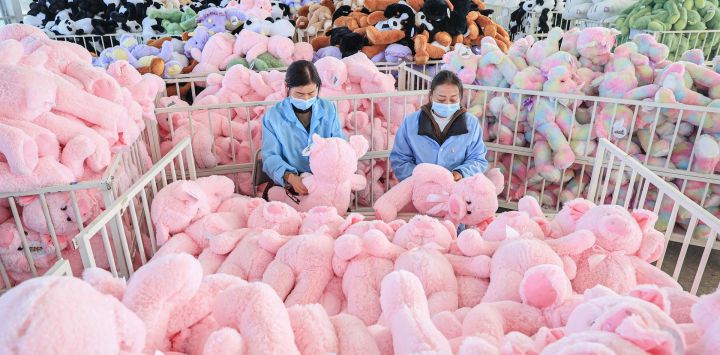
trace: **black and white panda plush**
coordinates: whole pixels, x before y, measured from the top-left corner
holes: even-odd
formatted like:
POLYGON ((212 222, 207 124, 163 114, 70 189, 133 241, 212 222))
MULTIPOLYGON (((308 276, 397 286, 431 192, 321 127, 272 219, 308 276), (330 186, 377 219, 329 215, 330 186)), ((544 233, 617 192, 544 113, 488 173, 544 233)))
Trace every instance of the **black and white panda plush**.
POLYGON ((522 37, 530 31, 532 26, 532 14, 538 0, 525 0, 520 2, 517 9, 511 13, 510 23, 508 31, 511 39, 522 37))
POLYGON ((556 4, 555 0, 534 0, 535 4, 532 10, 536 15, 535 16, 537 19, 537 27, 535 30, 536 33, 548 33, 553 26, 553 17, 551 13, 555 8, 556 4))
POLYGON ((272 0, 271 3, 272 7, 271 12, 271 16, 270 16, 273 20, 277 20, 284 19, 291 20, 293 18, 290 6, 279 0, 272 0))

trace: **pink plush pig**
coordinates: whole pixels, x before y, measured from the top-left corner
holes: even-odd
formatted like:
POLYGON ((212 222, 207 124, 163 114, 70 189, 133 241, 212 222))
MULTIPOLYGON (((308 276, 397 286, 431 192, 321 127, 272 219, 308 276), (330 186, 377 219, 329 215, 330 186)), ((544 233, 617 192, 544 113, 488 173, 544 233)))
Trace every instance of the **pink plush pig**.
POLYGON ((684 353, 686 345, 683 332, 667 313, 653 303, 633 297, 618 295, 601 286, 599 286, 585 293, 585 299, 570 315, 565 330, 568 335, 590 331, 601 330, 617 334, 623 339, 630 342, 647 352, 657 354, 671 354, 684 353))
POLYGON ((249 62, 253 61, 258 55, 268 52, 269 37, 244 28, 237 36, 234 47, 233 54, 237 56, 243 57, 249 62))
POLYGON ((209 39, 201 51, 199 48, 193 48, 191 54, 198 63, 193 69, 193 73, 210 73, 225 69, 232 58, 234 53, 234 46, 236 43, 235 37, 229 33, 216 33, 209 39))
POLYGON ((77 180, 71 170, 51 157, 45 157, 39 159, 36 167, 31 175, 27 176, 18 176, 11 172, 8 164, 4 162, 0 162, 0 181, 3 181, 3 185, 2 192, 18 192, 27 191, 49 186, 69 184, 77 180))
POLYGON ((615 205, 603 205, 590 208, 576 223, 576 231, 586 230, 591 232, 595 235, 596 241, 595 246, 578 257, 577 266, 577 276, 573 281, 573 287, 578 292, 582 292, 599 284, 610 288, 620 293, 625 293, 637 285, 647 283, 680 289, 680 285, 671 277, 639 257, 635 255, 648 241, 655 244, 655 240, 644 239, 645 232, 652 229, 657 217, 654 213, 644 210, 636 210, 631 213, 622 207, 615 205))
POLYGON ((445 168, 431 164, 420 164, 414 170, 412 176, 402 181, 383 195, 376 203, 374 207, 377 218, 389 221, 395 218, 400 210, 411 203, 422 214, 428 214, 442 217, 450 220, 455 223, 463 223, 471 226, 489 223, 497 209, 497 196, 503 189, 503 179, 498 169, 493 169, 484 174, 478 174, 455 183, 451 173, 445 168))
MULTIPOLYGON (((346 212, 350 204, 352 191, 362 190, 366 183, 364 175, 354 174, 357 170, 357 160, 368 151, 368 141, 363 136, 351 136, 348 142, 340 138, 322 138, 317 135, 313 135, 313 144, 310 150, 310 166, 312 174, 303 177, 303 182, 308 189, 308 196, 300 196, 300 202, 297 207, 299 211, 307 211, 316 206, 333 206, 341 213, 346 212)), ((283 188, 275 187, 270 190, 269 196, 270 200, 281 201, 293 205, 283 188)))

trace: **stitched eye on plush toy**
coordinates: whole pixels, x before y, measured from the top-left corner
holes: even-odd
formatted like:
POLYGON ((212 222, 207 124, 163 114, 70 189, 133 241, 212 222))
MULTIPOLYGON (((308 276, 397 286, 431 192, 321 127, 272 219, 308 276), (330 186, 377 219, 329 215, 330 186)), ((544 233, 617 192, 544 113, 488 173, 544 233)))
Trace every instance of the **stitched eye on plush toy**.
POLYGON ((17 249, 17 251, 22 251, 23 250, 23 246, 19 246, 17 249))
POLYGON ((67 210, 67 206, 63 206, 63 207, 59 209, 62 211, 66 211, 67 210))
POLYGON ((24 233, 27 237, 28 236, 28 232, 26 231, 24 231, 24 233))
POLYGON ((73 220, 69 217, 68 217, 65 219, 69 222, 70 222, 73 220))

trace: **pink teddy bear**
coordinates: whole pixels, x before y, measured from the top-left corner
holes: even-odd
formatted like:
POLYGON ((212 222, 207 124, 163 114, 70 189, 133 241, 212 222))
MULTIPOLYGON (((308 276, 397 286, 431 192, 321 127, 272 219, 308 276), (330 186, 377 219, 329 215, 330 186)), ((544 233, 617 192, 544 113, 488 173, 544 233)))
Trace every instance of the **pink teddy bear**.
MULTIPOLYGON (((368 141, 363 136, 351 136, 348 142, 340 138, 322 138, 317 135, 313 135, 313 144, 309 152, 312 174, 303 175, 303 182, 308 189, 308 196, 300 196, 300 202, 297 207, 299 211, 307 211, 316 206, 334 206, 338 212, 343 213, 348 209, 352 196, 352 191, 358 191, 365 188, 366 181, 364 175, 356 174, 357 168, 357 160, 368 151, 368 141)), ((270 200, 283 202, 294 205, 282 187, 275 187, 270 190, 269 195, 270 200)))

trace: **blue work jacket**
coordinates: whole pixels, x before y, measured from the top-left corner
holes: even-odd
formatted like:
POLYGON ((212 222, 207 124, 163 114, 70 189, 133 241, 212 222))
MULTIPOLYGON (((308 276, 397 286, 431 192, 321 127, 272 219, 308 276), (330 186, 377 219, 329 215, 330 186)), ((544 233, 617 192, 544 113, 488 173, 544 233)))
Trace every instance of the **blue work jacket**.
POLYGON ((455 114, 459 116, 452 121, 446 129, 447 133, 444 140, 435 134, 434 124, 429 105, 406 117, 397 132, 390 158, 391 166, 396 177, 401 181, 405 179, 411 175, 416 165, 423 163, 430 163, 442 166, 451 171, 459 171, 464 178, 487 171, 488 163, 485 157, 487 150, 482 138, 483 134, 477 118, 463 111, 455 114))
POLYGON ((336 107, 329 101, 318 98, 312 109, 309 133, 295 114, 289 99, 283 100, 266 111, 263 118, 263 131, 262 148, 263 170, 277 185, 284 186, 285 184, 283 177, 287 171, 297 174, 305 172, 310 172, 309 157, 302 154, 311 145, 313 134, 317 134, 321 137, 326 138, 336 137, 345 138, 338 119, 336 107))

